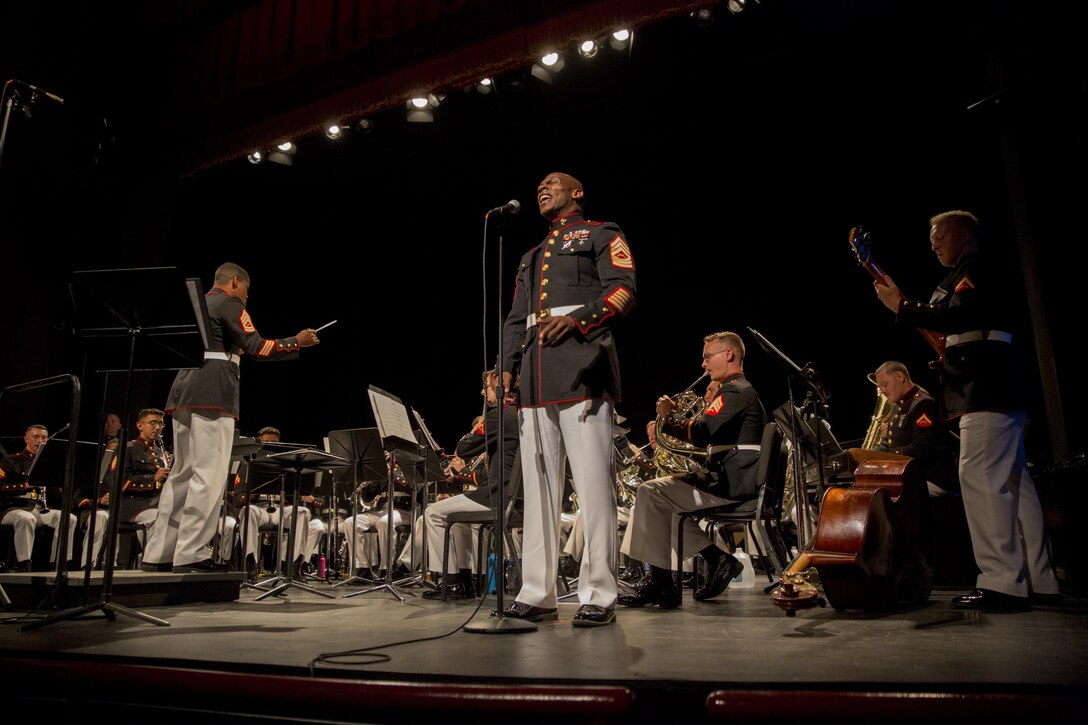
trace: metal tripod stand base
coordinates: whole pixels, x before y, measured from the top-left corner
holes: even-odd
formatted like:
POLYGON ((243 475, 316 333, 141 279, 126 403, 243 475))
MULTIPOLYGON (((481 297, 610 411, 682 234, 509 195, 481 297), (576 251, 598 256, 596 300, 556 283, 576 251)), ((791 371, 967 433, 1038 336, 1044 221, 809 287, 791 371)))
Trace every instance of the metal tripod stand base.
POLYGON ((75 619, 100 610, 108 620, 114 621, 117 613, 124 614, 158 626, 170 626, 169 622, 111 602, 101 602, 96 604, 63 610, 54 615, 25 625, 20 627, 20 631, 29 631, 41 628, 56 622, 71 619, 75 619))
POLYGON ((361 590, 344 595, 342 598, 348 598, 359 595, 366 594, 377 591, 386 590, 399 600, 399 601, 404 602, 405 598, 395 586, 391 583, 384 583, 369 589, 361 590))
POLYGON ((294 580, 288 580, 278 586, 256 597, 253 601, 260 601, 269 597, 281 594, 290 588, 296 588, 328 598, 336 598, 334 595, 314 588, 294 580))
POLYGON ((496 611, 485 621, 477 623, 470 623, 463 627, 464 632, 486 634, 513 634, 535 631, 539 628, 533 623, 514 618, 503 616, 501 612, 496 611))

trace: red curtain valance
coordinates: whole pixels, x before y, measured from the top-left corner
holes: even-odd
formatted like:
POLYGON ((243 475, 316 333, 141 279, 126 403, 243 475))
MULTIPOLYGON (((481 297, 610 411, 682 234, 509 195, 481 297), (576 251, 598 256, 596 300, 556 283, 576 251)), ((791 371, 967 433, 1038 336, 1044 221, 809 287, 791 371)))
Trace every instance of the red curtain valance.
POLYGON ((363 117, 400 104, 416 93, 448 89, 524 67, 547 48, 564 48, 585 37, 596 37, 619 27, 634 28, 715 3, 704 0, 367 0, 255 0, 236 2, 189 0, 176 6, 178 13, 173 19, 176 67, 172 105, 179 138, 189 140, 178 160, 181 175, 216 166, 286 138, 299 138, 318 133, 329 120, 363 117))

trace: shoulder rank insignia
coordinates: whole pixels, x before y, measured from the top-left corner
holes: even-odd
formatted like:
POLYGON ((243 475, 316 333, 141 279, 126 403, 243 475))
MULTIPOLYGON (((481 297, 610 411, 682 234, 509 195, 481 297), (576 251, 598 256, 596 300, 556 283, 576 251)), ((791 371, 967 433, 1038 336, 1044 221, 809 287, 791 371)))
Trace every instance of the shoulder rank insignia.
POLYGON ((964 276, 961 280, 957 282, 954 291, 959 292, 964 290, 973 289, 975 288, 975 286, 968 276, 964 276))
POLYGON ((1 467, 0 468, 0 480, 2 480, 6 478, 6 474, 5 470, 1 467))
POLYGON ((922 428, 932 427, 933 423, 932 419, 928 415, 927 413, 924 413, 915 420, 915 425, 922 428))
POLYGON ((633 269, 633 259, 628 245, 622 237, 618 235, 610 242, 610 256, 613 266, 622 269, 633 269))
POLYGON ((252 333, 256 332, 250 316, 244 308, 239 319, 244 332, 248 333, 252 333))
POLYGON ((114 455, 111 461, 109 469, 112 472, 116 471, 118 462, 118 455, 114 455))
POLYGON ((711 416, 716 416, 722 409, 724 405, 724 398, 721 394, 717 395, 712 403, 704 409, 704 414, 711 416))

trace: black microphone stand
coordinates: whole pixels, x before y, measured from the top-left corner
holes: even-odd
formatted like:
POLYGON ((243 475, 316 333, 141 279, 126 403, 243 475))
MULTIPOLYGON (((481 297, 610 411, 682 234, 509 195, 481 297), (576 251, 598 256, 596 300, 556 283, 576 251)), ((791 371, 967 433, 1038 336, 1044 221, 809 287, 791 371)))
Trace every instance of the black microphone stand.
MULTIPOLYGON (((502 215, 500 218, 497 245, 496 306, 498 310, 498 325, 496 371, 497 430, 496 461, 489 465, 491 475, 497 475, 501 478, 495 512, 496 608, 488 619, 482 622, 468 624, 463 628, 466 632, 487 634, 518 633, 537 631, 537 626, 530 622, 504 616, 505 562, 504 546, 506 527, 506 510, 505 491, 507 480, 505 461, 504 408, 506 403, 502 365, 505 314, 503 294, 503 252, 502 215)), ((491 212, 485 217, 485 246, 487 221, 490 216, 491 212)), ((508 204, 515 213, 521 205, 514 206, 508 204)))

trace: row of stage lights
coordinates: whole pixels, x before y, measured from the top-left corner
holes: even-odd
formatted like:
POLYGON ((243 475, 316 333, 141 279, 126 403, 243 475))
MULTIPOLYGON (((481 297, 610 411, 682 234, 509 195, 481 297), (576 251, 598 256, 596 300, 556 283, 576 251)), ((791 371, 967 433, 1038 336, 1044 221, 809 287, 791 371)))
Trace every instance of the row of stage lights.
MULTIPOLYGON (((633 41, 633 32, 627 29, 619 29, 604 38, 583 40, 576 48, 581 57, 589 59, 595 57, 606 43, 611 49, 620 51, 629 49, 633 41)), ((406 121, 416 123, 434 121, 433 110, 439 106, 446 96, 442 93, 430 93, 408 99, 406 121)), ((553 51, 542 56, 530 69, 530 74, 535 78, 550 85, 554 82, 555 75, 563 70, 565 63, 561 52, 553 51)), ((267 161, 291 166, 296 147, 293 142, 285 141, 266 151, 260 150, 254 151, 247 156, 250 163, 257 164, 267 161)), ((690 13, 691 21, 702 28, 714 21, 714 12, 710 7, 690 13)), ((333 123, 325 128, 325 135, 331 140, 341 140, 346 134, 349 128, 339 123, 333 123)), ((742 12, 749 1, 757 5, 761 0, 727 0, 724 5, 733 15, 742 12)), ((482 94, 489 94, 496 88, 493 78, 483 78, 474 84, 475 90, 482 94)), ((375 127, 371 119, 360 119, 353 124, 354 129, 361 134, 369 133, 375 127)))

